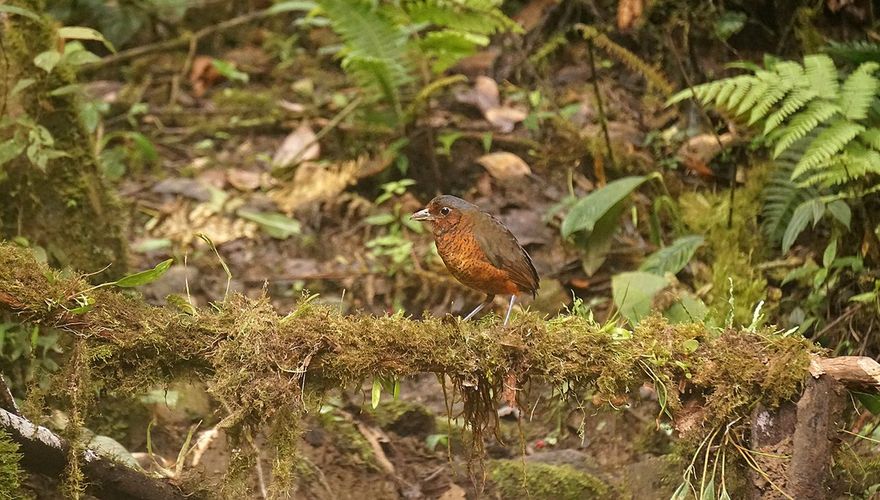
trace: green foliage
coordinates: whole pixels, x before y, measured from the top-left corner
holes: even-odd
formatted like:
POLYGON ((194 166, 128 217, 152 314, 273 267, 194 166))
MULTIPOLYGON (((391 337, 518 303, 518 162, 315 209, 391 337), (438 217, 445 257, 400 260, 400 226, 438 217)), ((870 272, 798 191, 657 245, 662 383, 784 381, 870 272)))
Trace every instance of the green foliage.
POLYGON ((489 36, 497 32, 519 29, 517 24, 502 13, 499 0, 411 0, 398 3, 357 0, 318 0, 321 11, 328 18, 333 29, 342 39, 344 46, 340 53, 342 67, 374 101, 382 100, 392 108, 397 124, 408 119, 404 112, 404 103, 412 97, 411 86, 422 69, 421 64, 427 62, 434 75, 438 75, 464 57, 473 54, 477 48, 488 45, 489 36))
POLYGON ((526 462, 519 460, 498 460, 490 465, 492 479, 502 499, 510 499, 527 497, 537 500, 564 500, 612 498, 610 488, 603 481, 592 475, 578 470, 570 465, 554 465, 542 463, 526 462))
POLYGON ((660 249, 647 257, 644 262, 640 265, 639 270, 645 272, 657 274, 662 276, 667 273, 676 274, 684 268, 692 258, 696 251, 704 242, 704 237, 697 235, 692 235, 679 238, 668 246, 660 249))
POLYGON ((585 271, 591 275, 601 266, 611 245, 613 236, 617 229, 619 219, 625 207, 626 199, 635 189, 649 180, 659 178, 657 175, 627 177, 613 181, 575 202, 561 224, 561 233, 564 238, 570 238, 585 251, 582 260, 585 271))
POLYGON ((662 73, 638 56, 624 47, 616 43, 602 33, 596 28, 589 25, 580 24, 576 27, 582 32, 583 38, 593 43, 611 57, 620 62, 629 69, 645 78, 648 83, 659 91, 664 95, 670 95, 673 91, 673 87, 668 81, 662 73))
POLYGON ((9 500, 22 497, 20 489, 21 481, 24 476, 19 464, 21 457, 18 445, 12 441, 8 434, 4 430, 0 429, 0 499, 9 500))
POLYGON ((803 139, 802 153, 791 173, 791 180, 803 186, 834 187, 862 181, 873 174, 880 174, 880 150, 876 140, 880 135, 878 124, 869 111, 877 96, 880 82, 876 74, 880 64, 872 61, 863 63, 845 77, 840 78, 831 57, 823 54, 806 55, 802 65, 795 62, 769 60, 763 69, 757 69, 751 74, 740 75, 711 82, 682 91, 669 99, 670 104, 691 97, 745 119, 750 126, 763 122, 761 134, 773 148, 773 157, 777 158, 803 139))

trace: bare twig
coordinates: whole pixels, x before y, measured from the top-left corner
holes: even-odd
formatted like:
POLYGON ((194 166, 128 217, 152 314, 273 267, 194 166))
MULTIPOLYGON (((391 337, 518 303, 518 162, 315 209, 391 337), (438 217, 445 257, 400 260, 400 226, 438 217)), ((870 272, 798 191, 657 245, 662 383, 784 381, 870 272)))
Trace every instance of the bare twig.
MULTIPOLYGON (((588 37, 587 43, 589 59, 592 75, 592 79, 597 105, 600 122, 607 148, 609 157, 612 167, 616 169, 616 165, 607 124, 607 119, 604 111, 604 107, 598 80, 597 70, 595 62, 594 49, 594 43, 592 39, 588 37)), ((596 172, 597 177, 600 177, 600 173, 596 172)), ((604 176, 604 171, 601 176, 604 176)))

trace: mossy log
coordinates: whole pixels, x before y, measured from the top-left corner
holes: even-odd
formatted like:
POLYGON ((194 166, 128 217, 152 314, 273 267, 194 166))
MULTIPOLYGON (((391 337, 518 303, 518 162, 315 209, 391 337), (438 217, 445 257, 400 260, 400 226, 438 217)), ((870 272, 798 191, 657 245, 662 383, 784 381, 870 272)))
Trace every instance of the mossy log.
MULTIPOLYGON (((206 381, 211 393, 231 411, 225 423, 234 430, 267 425, 296 432, 298 414, 308 409, 309 395, 380 376, 387 380, 427 372, 446 375, 464 404, 464 415, 476 437, 493 424, 504 377, 512 371, 521 384, 531 376, 570 390, 590 388, 599 399, 618 404, 645 382, 653 383, 669 414, 685 436, 696 438, 750 413, 759 405, 770 408, 797 399, 810 376, 809 366, 818 349, 802 337, 782 335, 772 330, 728 329, 720 332, 698 324, 670 324, 658 317, 646 318, 632 331, 595 323, 589 314, 576 312, 548 320, 527 313, 515 317, 510 327, 501 327, 495 319, 471 322, 430 318, 416 322, 403 316, 343 315, 338 309, 304 300, 287 316, 278 315, 266 298, 250 299, 237 295, 209 308, 191 308, 181 297, 168 302, 182 305, 163 307, 148 305, 136 294, 91 287, 82 278, 58 272, 36 261, 28 249, 0 242, 0 309, 27 321, 53 327, 77 336, 85 348, 90 382, 105 390, 137 394, 177 379, 191 377, 206 381)), ((291 437, 283 433, 276 443, 279 447, 292 445, 291 437)))
MULTIPOLYGON (((54 262, 76 269, 96 271, 112 264, 100 277, 120 276, 126 272, 127 240, 124 233, 125 213, 119 200, 104 180, 92 135, 87 130, 80 116, 79 96, 75 91, 52 95, 53 90, 76 83, 76 75, 70 67, 59 64, 50 74, 33 63, 35 55, 64 46, 57 38, 55 27, 47 17, 37 21, 24 16, 12 15, 1 21, 0 34, 6 67, 3 75, 9 88, 22 79, 31 78, 34 83, 6 103, 5 110, 14 118, 28 117, 49 131, 54 141, 53 147, 66 155, 49 161, 45 171, 38 169, 23 155, 4 165, 0 174, 0 234, 7 237, 24 236, 34 243, 44 247, 54 262)), ((5 3, 39 13, 45 11, 43 0, 14 0, 5 3)), ((0 135, 0 142, 8 138, 0 135)))

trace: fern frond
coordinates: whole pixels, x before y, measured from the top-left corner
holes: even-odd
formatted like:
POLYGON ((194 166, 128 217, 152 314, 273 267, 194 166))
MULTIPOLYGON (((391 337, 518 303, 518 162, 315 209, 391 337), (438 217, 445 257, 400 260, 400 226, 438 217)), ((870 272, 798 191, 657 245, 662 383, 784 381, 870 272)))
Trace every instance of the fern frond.
POLYGON ((763 133, 764 135, 768 134, 784 122, 786 118, 798 111, 814 98, 818 95, 811 87, 803 87, 796 89, 789 93, 780 105, 778 109, 767 117, 763 133))
POLYGON ((821 166, 835 155, 841 152, 846 145, 866 128, 862 125, 842 119, 837 119, 826 128, 820 132, 810 144, 797 164, 792 175, 794 179, 801 177, 809 171, 821 166))
POLYGON ((500 8, 502 2, 498 0, 420 0, 404 2, 404 8, 413 23, 422 23, 442 27, 452 28, 461 31, 475 34, 490 35, 502 31, 511 31, 518 32, 522 31, 522 27, 503 13, 500 8))
POLYGON ((851 120, 862 120, 866 118, 868 110, 877 93, 880 82, 874 74, 880 66, 880 64, 873 62, 868 62, 861 65, 851 73, 842 86, 840 100, 840 106, 845 117, 851 120))
POLYGON ((859 137, 865 144, 874 149, 880 151, 880 128, 870 128, 860 133, 859 137))
POLYGON ((729 110, 733 110, 737 108, 750 90, 756 79, 751 75, 740 75, 732 78, 735 84, 734 88, 726 102, 720 103, 720 105, 729 110))
POLYGON ((775 143, 773 154, 774 159, 778 157, 795 142, 806 136, 818 126, 828 120, 841 110, 838 106, 830 102, 823 100, 815 100, 809 104, 805 110, 799 113, 793 118, 789 122, 783 129, 778 129, 774 132, 775 136, 771 137, 771 141, 775 143))
POLYGON ((797 206, 809 199, 814 198, 819 195, 815 189, 802 186, 792 180, 791 176, 796 162, 800 155, 799 152, 790 151, 775 163, 769 179, 762 192, 762 230, 769 241, 774 245, 780 244, 786 229, 797 206))
POLYGON ((868 61, 880 62, 880 44, 865 41, 843 42, 831 42, 824 50, 833 57, 844 59, 850 62, 857 63, 870 62, 868 61))
POLYGON ((357 80, 359 84, 375 97, 381 96, 390 103, 399 116, 401 109, 399 89, 411 81, 406 50, 407 32, 391 20, 385 12, 362 1, 338 0, 319 0, 319 4, 329 19, 334 30, 344 40, 345 48, 341 53, 343 69, 357 80))
POLYGON ((579 24, 578 28, 586 40, 592 40, 594 44, 612 58, 618 61, 632 71, 641 75, 652 86, 666 96, 673 94, 673 86, 659 71, 637 55, 613 41, 594 27, 589 25, 579 24))
POLYGON ((758 78, 767 83, 766 91, 759 97, 751 108, 751 113, 748 121, 748 125, 752 125, 764 117, 770 109, 784 97, 792 87, 792 82, 786 78, 783 78, 780 74, 771 72, 759 72, 758 78))
POLYGON ((436 73, 441 73, 461 59, 474 53, 478 47, 483 47, 489 44, 489 38, 483 35, 451 29, 428 32, 419 43, 421 50, 433 60, 432 68, 436 73))
POLYGON ((832 100, 838 98, 839 86, 837 78, 837 71, 833 62, 830 57, 821 54, 804 56, 804 75, 810 88, 814 90, 816 94, 826 99, 832 100))

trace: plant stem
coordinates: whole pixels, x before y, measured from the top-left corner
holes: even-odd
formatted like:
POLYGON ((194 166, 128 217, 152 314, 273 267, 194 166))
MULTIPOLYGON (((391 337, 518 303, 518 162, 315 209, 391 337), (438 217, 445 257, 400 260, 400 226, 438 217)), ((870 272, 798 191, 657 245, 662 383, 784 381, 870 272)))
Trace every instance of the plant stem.
MULTIPOLYGON (((594 43, 592 39, 587 39, 589 59, 592 75, 592 81, 597 104, 600 122, 607 148, 609 160, 613 168, 617 169, 607 124, 607 119, 604 111, 604 107, 598 82, 594 51, 594 43)), ((596 172, 597 178, 605 178, 603 166, 602 172, 596 172)))

